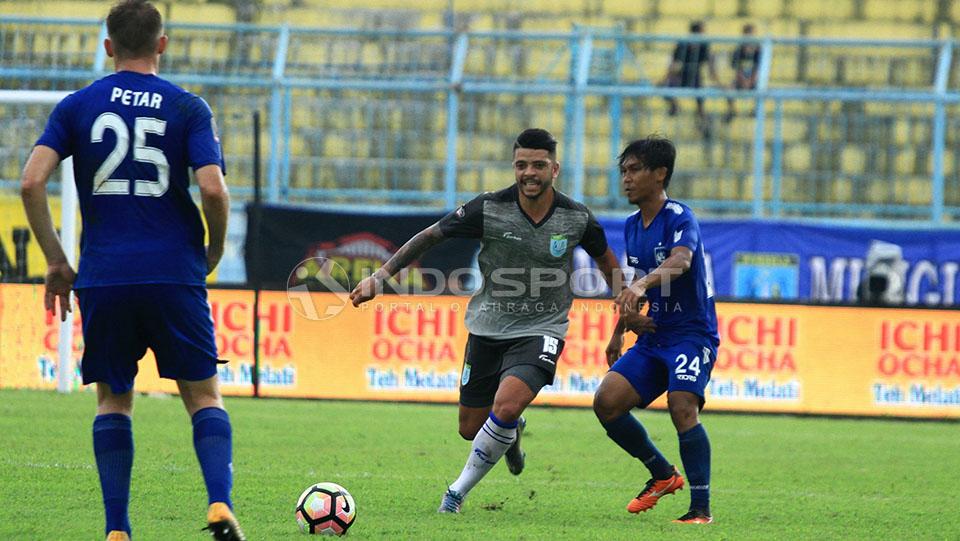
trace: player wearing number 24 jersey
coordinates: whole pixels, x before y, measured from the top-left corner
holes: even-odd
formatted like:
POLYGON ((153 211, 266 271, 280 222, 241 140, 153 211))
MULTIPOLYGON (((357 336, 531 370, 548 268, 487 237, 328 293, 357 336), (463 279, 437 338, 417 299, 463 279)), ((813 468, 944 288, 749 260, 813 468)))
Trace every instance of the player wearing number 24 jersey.
POLYGON ((193 424, 193 441, 208 493, 207 525, 216 540, 244 540, 232 511, 232 427, 221 398, 217 376, 217 352, 204 279, 222 257, 229 201, 223 177, 223 158, 211 111, 202 99, 158 77, 159 60, 168 45, 159 10, 144 0, 123 0, 112 8, 106 20, 109 38, 103 43, 108 55, 115 59, 115 72, 66 97, 56 106, 23 171, 22 195, 28 219, 47 260, 45 306, 52 311, 59 300, 62 318, 70 307, 70 291, 75 288, 82 316, 84 348, 81 370, 84 383, 97 383, 98 409, 93 425, 93 444, 102 490, 108 541, 129 540, 131 532, 128 509, 133 453, 132 412, 134 380, 147 347, 154 352, 160 377, 174 379, 193 424), (83 227, 78 275, 73 273, 54 229, 46 199, 46 181, 61 160, 72 156, 83 227), (189 192, 191 168, 199 186, 210 239, 205 249, 203 223, 189 192))
POLYGON ((634 407, 644 408, 665 392, 671 417, 678 434, 680 453, 691 494, 690 511, 674 522, 702 524, 713 522, 709 504, 710 450, 709 440, 699 418, 719 342, 712 285, 706 272, 703 244, 698 223, 690 208, 667 197, 666 190, 672 175, 676 154, 672 141, 654 136, 631 142, 620 155, 620 168, 625 192, 630 203, 640 208, 626 220, 625 235, 628 263, 639 277, 617 297, 622 316, 607 348, 608 361, 612 366, 596 392, 594 410, 610 438, 629 454, 642 462, 653 476, 628 505, 626 510, 636 513, 652 509, 660 498, 683 488, 685 481, 678 471, 657 449, 640 423, 630 412, 634 407), (621 356, 623 331, 645 301, 656 330, 640 335, 634 346, 621 356))

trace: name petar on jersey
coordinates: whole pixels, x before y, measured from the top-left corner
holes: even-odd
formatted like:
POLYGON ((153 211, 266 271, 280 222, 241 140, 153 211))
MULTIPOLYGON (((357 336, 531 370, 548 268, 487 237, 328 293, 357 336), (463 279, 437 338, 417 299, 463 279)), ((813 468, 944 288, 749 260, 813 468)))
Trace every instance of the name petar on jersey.
POLYGON ((36 143, 54 149, 62 159, 74 156, 74 174, 82 216, 81 253, 76 288, 143 283, 169 283, 204 285, 207 274, 203 224, 199 212, 189 195, 189 169, 214 164, 224 168, 222 153, 211 110, 204 100, 154 75, 122 71, 103 78, 63 99, 53 111, 44 132, 36 143))
POLYGON ((665 295, 666 287, 651 288, 646 292, 649 306, 647 315, 653 318, 657 326, 657 332, 639 337, 665 345, 676 343, 688 337, 702 337, 710 339, 719 344, 713 287, 706 272, 703 244, 700 237, 699 225, 692 210, 682 203, 668 199, 648 227, 644 228, 641 214, 639 210, 628 216, 625 225, 625 236, 628 264, 636 270, 639 277, 649 273, 661 265, 669 256, 673 248, 680 246, 688 248, 693 252, 690 270, 678 277, 673 275, 669 288, 669 295, 665 295))

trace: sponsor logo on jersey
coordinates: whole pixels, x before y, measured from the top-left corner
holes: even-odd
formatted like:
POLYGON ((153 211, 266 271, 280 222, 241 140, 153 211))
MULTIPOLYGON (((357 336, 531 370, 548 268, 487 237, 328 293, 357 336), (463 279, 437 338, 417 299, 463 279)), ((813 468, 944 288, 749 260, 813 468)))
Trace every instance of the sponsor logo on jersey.
POLYGON ((512 232, 506 232, 502 234, 502 238, 510 240, 521 241, 523 239, 512 232))
POLYGON ((550 241, 550 251, 551 255, 555 257, 559 257, 563 256, 566 252, 567 248, 567 238, 563 235, 552 235, 550 241))
POLYGON ((639 263, 639 258, 635 256, 628 256, 628 263, 631 265, 638 265, 639 263))

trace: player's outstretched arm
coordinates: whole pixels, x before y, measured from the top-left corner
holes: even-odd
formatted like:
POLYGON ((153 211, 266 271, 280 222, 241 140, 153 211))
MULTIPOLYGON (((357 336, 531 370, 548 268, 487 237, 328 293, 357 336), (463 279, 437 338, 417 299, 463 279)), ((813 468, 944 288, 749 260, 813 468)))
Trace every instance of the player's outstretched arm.
POLYGON ((46 184, 50 176, 60 162, 59 154, 51 148, 43 145, 37 145, 33 150, 24 168, 21 181, 21 196, 28 221, 45 257, 48 267, 45 279, 45 308, 49 311, 53 311, 59 299, 62 322, 66 318, 66 312, 71 310, 69 297, 75 277, 75 272, 70 266, 53 224, 47 198, 46 184))
POLYGON ((223 256, 229 212, 229 195, 221 168, 217 165, 212 164, 201 167, 195 171, 196 180, 200 190, 201 196, 202 209, 207 223, 209 242, 207 248, 207 260, 208 274, 213 271, 223 256))
POLYGON ((645 276, 637 280, 618 295, 615 302, 624 313, 631 312, 638 312, 646 298, 646 291, 651 288, 660 287, 663 294, 668 295, 669 284, 676 278, 687 272, 691 268, 693 252, 685 246, 676 246, 671 251, 669 257, 655 269, 645 276))
POLYGON ((438 222, 423 230, 408 241, 379 269, 372 275, 361 281, 353 290, 350 295, 350 299, 355 307, 376 297, 382 290, 382 284, 388 279, 417 259, 432 247, 442 242, 445 238, 438 222))

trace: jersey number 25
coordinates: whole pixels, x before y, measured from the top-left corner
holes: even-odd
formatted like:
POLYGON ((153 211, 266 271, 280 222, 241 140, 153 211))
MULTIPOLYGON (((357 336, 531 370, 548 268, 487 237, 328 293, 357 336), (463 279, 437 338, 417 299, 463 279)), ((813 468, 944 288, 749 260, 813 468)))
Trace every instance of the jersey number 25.
MULTIPOLYGON (((102 143, 105 130, 110 129, 116 136, 116 145, 95 173, 93 181, 93 195, 126 195, 130 193, 130 180, 110 178, 123 161, 128 151, 130 142, 129 130, 123 119, 115 113, 107 112, 97 117, 91 128, 91 143, 102 143)), ((157 167, 157 180, 145 180, 135 179, 134 184, 134 196, 159 197, 165 194, 169 186, 169 164, 161 149, 145 145, 147 133, 163 136, 166 128, 166 121, 151 117, 136 117, 134 125, 133 160, 153 164, 157 167)))

